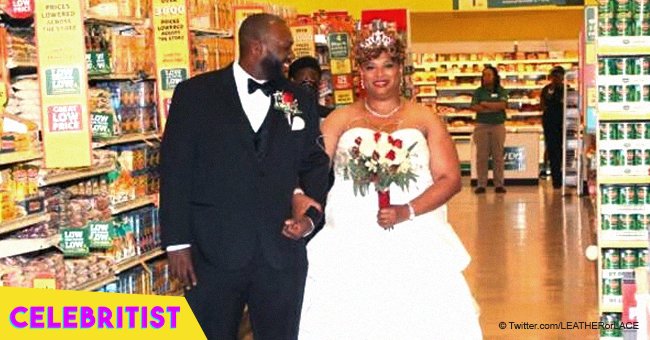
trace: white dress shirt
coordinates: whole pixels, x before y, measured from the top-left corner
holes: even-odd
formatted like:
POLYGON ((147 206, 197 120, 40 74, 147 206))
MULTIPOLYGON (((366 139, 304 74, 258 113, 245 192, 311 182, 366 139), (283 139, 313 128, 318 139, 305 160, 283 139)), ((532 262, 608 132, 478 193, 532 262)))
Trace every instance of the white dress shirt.
MULTIPOLYGON (((263 123, 268 112, 271 102, 271 97, 266 95, 260 90, 258 90, 253 93, 248 93, 248 79, 251 79, 261 84, 265 83, 267 80, 260 80, 255 78, 245 71, 239 64, 239 62, 232 63, 235 82, 241 105, 254 132, 257 132, 263 123)), ((171 245, 166 248, 167 251, 174 251, 191 247, 189 244, 180 244, 178 245, 171 245)))

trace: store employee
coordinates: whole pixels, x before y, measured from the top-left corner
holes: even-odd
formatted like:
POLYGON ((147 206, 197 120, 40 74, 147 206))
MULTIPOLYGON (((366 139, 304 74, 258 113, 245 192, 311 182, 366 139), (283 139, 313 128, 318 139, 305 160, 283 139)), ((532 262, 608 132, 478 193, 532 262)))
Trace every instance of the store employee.
POLYGON ((485 193, 488 179, 488 162, 490 155, 493 160, 493 180, 496 193, 505 193, 504 182, 504 147, 506 134, 505 123, 506 115, 505 111, 508 99, 507 91, 501 85, 497 69, 489 65, 482 71, 481 85, 473 94, 471 110, 476 111, 476 123, 473 135, 473 141, 476 147, 476 164, 478 180, 478 185, 474 192, 478 194, 485 193))

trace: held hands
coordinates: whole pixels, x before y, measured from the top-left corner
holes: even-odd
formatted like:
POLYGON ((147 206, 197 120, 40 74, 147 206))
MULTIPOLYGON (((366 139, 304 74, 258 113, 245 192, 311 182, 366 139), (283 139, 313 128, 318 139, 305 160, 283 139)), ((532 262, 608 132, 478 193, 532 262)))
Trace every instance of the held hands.
POLYGON ((407 204, 403 205, 390 205, 389 207, 385 208, 379 210, 377 216, 377 222, 383 229, 388 230, 392 229, 397 224, 409 220, 410 212, 407 204))
POLYGON ((294 194, 292 202, 292 218, 285 221, 285 224, 283 228, 282 233, 284 236, 294 240, 298 240, 304 237, 314 230, 314 226, 310 218, 304 215, 310 207, 313 207, 322 213, 322 208, 320 204, 308 196, 301 194, 294 194))
POLYGON ((168 252, 169 264, 171 275, 179 279, 186 290, 189 290, 197 285, 197 279, 194 271, 191 253, 191 247, 168 252))

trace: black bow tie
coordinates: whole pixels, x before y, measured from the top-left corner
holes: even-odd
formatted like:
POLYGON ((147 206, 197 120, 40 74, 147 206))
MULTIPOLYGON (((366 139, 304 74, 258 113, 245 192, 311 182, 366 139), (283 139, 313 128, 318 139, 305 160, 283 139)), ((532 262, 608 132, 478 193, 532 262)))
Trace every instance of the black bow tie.
POLYGON ((248 81, 248 90, 249 94, 251 94, 258 90, 260 90, 265 94, 263 95, 269 96, 272 94, 273 90, 273 86, 271 82, 270 81, 264 82, 266 83, 261 84, 249 78, 248 81))

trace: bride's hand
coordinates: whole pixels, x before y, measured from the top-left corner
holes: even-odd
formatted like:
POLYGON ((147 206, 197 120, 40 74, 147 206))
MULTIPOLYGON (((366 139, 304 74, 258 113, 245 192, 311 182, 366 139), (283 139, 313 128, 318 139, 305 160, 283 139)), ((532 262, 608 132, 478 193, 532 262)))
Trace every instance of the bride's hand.
POLYGON ((409 210, 408 205, 392 205, 386 208, 380 209, 377 215, 377 221, 380 226, 385 230, 390 229, 395 225, 399 223, 403 222, 409 219, 409 210))

